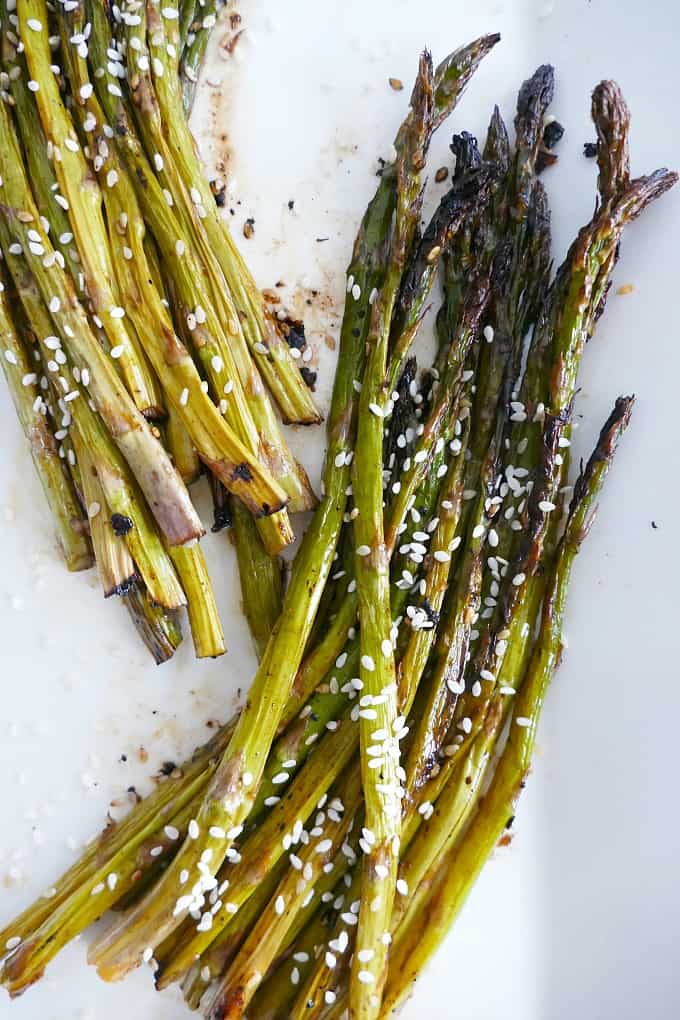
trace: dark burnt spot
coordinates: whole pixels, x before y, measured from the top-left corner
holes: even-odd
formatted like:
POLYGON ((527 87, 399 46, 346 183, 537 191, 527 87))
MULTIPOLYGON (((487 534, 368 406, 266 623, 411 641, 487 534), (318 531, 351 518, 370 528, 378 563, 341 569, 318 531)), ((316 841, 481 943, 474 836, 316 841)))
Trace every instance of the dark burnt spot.
POLYGON ((318 373, 310 369, 306 366, 302 366, 300 369, 300 373, 305 383, 310 390, 314 391, 318 373))
POLYGON ((217 533, 231 526, 232 520, 229 508, 227 504, 220 507, 214 506, 214 514, 213 523, 211 527, 211 532, 217 533))
POLYGON ((235 480, 241 480, 247 482, 252 482, 252 473, 247 463, 243 462, 235 466, 232 472, 232 478, 235 480))
POLYGON ((295 349, 302 351, 307 345, 304 323, 300 320, 289 318, 285 318, 279 321, 279 328, 281 333, 289 347, 295 349))
POLYGON ((169 761, 165 761, 161 766, 160 771, 159 769, 160 774, 167 777, 171 775, 177 767, 175 762, 169 761))
POLYGON ((288 209, 291 211, 294 209, 295 201, 294 199, 290 199, 292 200, 288 200, 287 205, 288 209))
POLYGON ((439 612, 435 611, 426 597, 422 604, 422 608, 427 615, 429 620, 436 626, 439 622, 440 616, 439 612))
POLYGON ((583 146, 583 153, 585 157, 589 159, 597 157, 597 142, 586 142, 583 146))
POLYGON ((117 585, 114 588, 111 594, 123 597, 128 595, 135 587, 136 583, 136 576, 132 575, 131 577, 127 578, 117 585))
POLYGON ((130 517, 117 513, 113 513, 110 519, 110 522, 115 535, 118 537, 123 537, 131 531, 133 527, 133 522, 130 517))
POLYGON ((564 127, 556 119, 545 125, 542 138, 543 144, 548 150, 553 149, 558 143, 564 135, 564 127))

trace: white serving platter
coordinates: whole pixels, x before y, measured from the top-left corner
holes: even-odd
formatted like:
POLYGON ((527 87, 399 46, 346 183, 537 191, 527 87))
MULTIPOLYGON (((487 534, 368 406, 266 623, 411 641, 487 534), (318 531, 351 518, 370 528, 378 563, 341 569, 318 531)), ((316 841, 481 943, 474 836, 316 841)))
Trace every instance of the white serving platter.
MULTIPOLYGON (((680 681, 677 510, 680 500, 678 437, 680 359, 680 191, 663 200, 626 233, 609 306, 583 361, 577 453, 586 451, 617 393, 636 392, 638 404, 601 502, 599 519, 575 570, 568 611, 569 648, 545 709, 533 774, 519 809, 515 837, 487 866, 457 924, 402 1013, 405 1020, 673 1020, 680 1015, 677 760, 680 681)), ((557 166, 544 175, 553 201, 555 260, 593 207, 596 170, 581 149, 590 138, 589 91, 602 76, 618 79, 631 106, 633 172, 680 165, 679 62, 680 15, 674 0, 505 0, 408 0, 289 0, 287 4, 242 0, 244 33, 231 57, 220 46, 226 27, 215 29, 193 121, 208 165, 227 160, 233 230, 263 288, 281 281, 284 305, 304 315, 319 371, 318 400, 328 403, 334 358, 325 338, 336 336, 343 299, 343 275, 355 228, 374 187, 377 156, 386 154, 405 107, 420 47, 430 46, 436 58, 483 31, 500 30, 504 39, 478 72, 455 116, 432 145, 431 170, 446 162, 449 134, 463 127, 481 135, 495 101, 511 119, 518 84, 543 61, 558 68, 554 113, 566 128, 557 166), (246 217, 256 220, 252 240, 241 235, 246 217), (391 90, 389 76, 404 80, 404 92, 391 90)), ((156 669, 138 642, 122 609, 101 599, 94 574, 68 576, 58 558, 47 512, 6 392, 0 387, 0 675, 2 706, 0 713, 0 918, 3 922, 47 888, 104 820, 109 803, 133 784, 145 792, 152 772, 166 759, 178 760, 209 734, 206 721, 229 717, 253 674, 255 661, 240 611, 234 554, 224 534, 204 540, 231 649, 222 660, 195 663, 188 637, 172 663, 156 669)), ((176 991, 156 995, 146 968, 119 986, 105 986, 85 964, 86 935, 51 964, 45 980, 13 1004, 0 993, 0 1020, 184 1020, 191 1015, 176 991)), ((315 482, 319 478, 324 432, 300 430, 290 437, 315 482)))

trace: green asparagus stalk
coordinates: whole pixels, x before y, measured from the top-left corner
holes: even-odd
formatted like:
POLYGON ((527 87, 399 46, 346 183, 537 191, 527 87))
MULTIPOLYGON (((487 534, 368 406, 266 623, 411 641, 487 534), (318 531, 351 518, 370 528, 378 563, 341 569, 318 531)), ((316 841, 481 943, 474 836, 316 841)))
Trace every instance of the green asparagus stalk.
POLYGON ((251 355, 280 408, 284 421, 306 424, 318 423, 321 419, 314 405, 311 394, 286 343, 278 334, 271 321, 266 320, 262 296, 256 287, 224 223, 221 219, 206 177, 202 171, 184 113, 181 85, 167 48, 168 41, 177 44, 176 21, 162 18, 160 1, 147 0, 148 40, 153 69, 163 67, 162 73, 153 73, 154 85, 165 131, 186 189, 197 195, 196 205, 201 207, 201 220, 243 321, 243 332, 251 355))
POLYGON ((87 290, 96 312, 102 321, 112 349, 120 350, 118 361, 126 385, 138 408, 150 417, 159 417, 162 413, 160 390, 134 331, 128 328, 124 318, 117 313, 121 306, 120 294, 116 285, 101 207, 103 195, 92 179, 86 188, 81 183, 89 177, 86 162, 70 118, 61 100, 57 80, 51 68, 52 60, 48 42, 48 14, 45 0, 21 0, 16 4, 27 67, 31 78, 39 84, 35 97, 47 142, 60 154, 53 164, 62 197, 68 203, 69 217, 79 254, 87 290))
POLYGON ((201 469, 201 463, 195 447, 187 430, 181 418, 173 406, 169 406, 165 428, 165 434, 168 448, 175 466, 186 485, 191 485, 200 477, 201 469))
POLYGON ((196 657, 201 658, 221 656, 226 650, 226 645, 213 590, 204 556, 199 544, 178 547, 169 547, 168 551, 174 564, 187 599, 187 608, 196 657))
POLYGON ((328 426, 329 445, 324 473, 325 493, 298 552, 280 618, 271 637, 252 686, 249 700, 241 715, 197 817, 198 838, 189 838, 150 896, 118 924, 103 946, 93 948, 92 958, 106 978, 118 977, 141 962, 146 949, 154 948, 176 928, 186 915, 187 909, 177 911, 180 872, 194 872, 205 851, 213 851, 208 870, 214 875, 226 856, 231 839, 209 835, 211 830, 230 832, 242 824, 249 813, 270 746, 303 653, 323 587, 329 575, 345 509, 350 467, 341 463, 338 456, 352 446, 355 392, 353 383, 361 363, 365 339, 367 299, 373 287, 381 282, 384 247, 392 214, 394 198, 391 184, 382 182, 361 226, 349 272, 363 282, 366 300, 349 305, 342 325, 340 353, 328 426))
POLYGON ((72 431, 71 438, 79 467, 85 505, 87 509, 91 539, 98 571, 105 597, 113 595, 127 595, 136 580, 136 574, 134 562, 124 539, 115 535, 110 520, 110 516, 103 487, 99 481, 93 460, 89 454, 77 428, 72 431))
POLYGON ((250 516, 238 501, 234 500, 231 505, 233 524, 232 533, 237 556, 242 598, 242 605, 260 660, 263 655, 270 637, 281 613, 283 596, 281 563, 279 559, 268 555, 250 516))
POLYGON ((158 665, 171 659, 182 640, 181 627, 176 613, 168 612, 153 603, 149 596, 148 591, 142 583, 136 582, 129 591, 123 602, 141 638, 158 665))
POLYGON ((185 113, 189 114, 192 107, 200 69, 204 58, 210 33, 215 23, 215 19, 222 5, 222 0, 205 0, 205 3, 197 8, 195 4, 190 2, 182 5, 182 17, 180 27, 180 36, 185 38, 180 63, 180 76, 182 88, 182 96, 185 113))
POLYGON ((53 320, 65 348, 81 370, 86 368, 89 379, 89 391, 100 414, 145 494, 161 529, 172 544, 179 544, 201 536, 202 528, 185 488, 160 445, 120 382, 109 358, 102 350, 90 327, 85 311, 77 301, 69 279, 56 261, 51 243, 42 226, 26 180, 15 135, 10 123, 6 106, 0 105, 0 124, 5 142, 0 153, 0 172, 4 181, 5 221, 15 243, 20 245, 46 304, 53 309, 53 320))
POLYGON ((458 844, 435 866, 431 880, 423 882, 413 897, 392 947, 388 981, 381 1015, 387 1018, 403 999, 414 979, 437 947, 463 904, 475 879, 511 817, 528 772, 539 718, 548 685, 559 662, 562 650, 562 630, 567 589, 574 559, 591 526, 600 489, 613 458, 618 440, 628 423, 632 406, 632 398, 620 398, 602 431, 599 442, 576 486, 565 533, 558 549, 544 604, 540 631, 527 673, 515 701, 508 740, 497 766, 491 786, 467 832, 466 839, 458 844))
POLYGON ((10 307, 9 296, 4 280, 0 277, 0 354, 3 372, 16 410, 20 425, 28 443, 32 459, 53 518, 57 540, 69 570, 77 571, 89 568, 93 561, 87 526, 77 496, 66 469, 59 456, 57 442, 46 413, 47 409, 39 389, 35 363, 29 358, 29 353, 15 327, 10 307))
POLYGON ((99 481, 104 490, 108 507, 126 523, 125 531, 128 548, 154 600, 165 608, 173 609, 184 604, 184 595, 169 558, 156 531, 145 503, 125 462, 87 400, 65 399, 70 393, 77 392, 76 378, 69 366, 58 337, 52 335, 53 323, 23 256, 15 253, 10 230, 6 221, 0 217, 0 243, 5 253, 5 258, 26 315, 40 344, 48 375, 55 377, 65 396, 59 399, 62 428, 67 429, 71 422, 79 430, 95 464, 99 481))
POLYGON ((357 769, 350 769, 346 777, 341 777, 338 788, 343 794, 332 819, 326 817, 325 812, 320 812, 313 839, 294 859, 279 883, 269 903, 252 929, 226 973, 202 1000, 201 1006, 208 1020, 237 1020, 242 1016, 259 984, 275 958, 286 933, 313 890, 314 884, 339 851, 361 801, 361 777, 357 769))

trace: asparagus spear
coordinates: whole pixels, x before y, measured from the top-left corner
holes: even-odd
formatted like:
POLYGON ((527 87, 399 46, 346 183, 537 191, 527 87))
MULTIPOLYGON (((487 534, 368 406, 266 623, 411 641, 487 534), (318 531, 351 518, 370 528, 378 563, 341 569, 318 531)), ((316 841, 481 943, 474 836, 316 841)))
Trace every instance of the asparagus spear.
POLYGON ((349 272, 363 282, 366 299, 349 305, 343 322, 339 360, 328 426, 329 446, 324 474, 325 493, 299 550, 280 616, 251 689, 251 694, 196 819, 199 837, 188 839, 152 894, 119 923, 103 947, 93 949, 93 958, 104 977, 116 977, 140 963, 146 949, 153 949, 178 926, 188 910, 177 911, 180 872, 194 870, 205 851, 213 851, 208 870, 214 874, 226 856, 231 840, 210 835, 211 829, 229 832, 238 827, 248 815, 271 742, 302 655, 323 587, 329 574, 345 508, 349 469, 339 458, 352 443, 355 393, 353 385, 362 358, 368 293, 381 281, 383 253, 394 202, 392 186, 386 181, 380 185, 359 232, 349 272))
POLYGON ((168 661, 174 654, 182 640, 182 630, 176 614, 165 611, 151 600, 147 590, 143 584, 138 582, 132 586, 123 602, 140 636, 158 664, 168 661))
POLYGON ((104 490, 98 478, 96 468, 85 444, 76 427, 71 436, 79 468, 85 505, 87 509, 91 539, 99 575, 105 597, 113 595, 127 595, 136 580, 136 574, 134 562, 124 539, 116 536, 112 527, 104 490))
POLYGON ((110 360, 101 349, 90 327, 84 310, 78 303, 69 280, 55 259, 51 242, 43 229, 25 177, 15 135, 9 120, 7 109, 3 102, 0 106, 0 125, 5 142, 0 153, 0 171, 4 182, 5 218, 14 240, 22 249, 46 304, 52 308, 53 321, 71 358, 88 371, 90 393, 101 416, 131 468, 147 498, 161 529, 172 544, 179 544, 200 536, 202 528, 185 488, 146 422, 120 383, 110 360))
POLYGON ((225 641, 213 590, 203 552, 198 544, 180 547, 169 547, 168 551, 175 566, 187 599, 187 608, 194 645, 195 653, 197 658, 221 656, 226 650, 225 641))
MULTIPOLYGON (((216 470, 232 490, 237 490, 256 513, 261 512, 252 498, 258 477, 265 475, 270 494, 276 491, 276 498, 267 508, 281 506, 285 498, 283 491, 258 461, 259 439, 243 425, 248 413, 238 409, 245 407, 245 397, 237 383, 231 380, 231 400, 224 404, 229 423, 250 450, 237 443, 208 395, 189 354, 178 339, 157 288, 147 282, 156 275, 147 262, 148 247, 144 245, 144 222, 139 210, 134 184, 139 184, 139 174, 130 178, 107 140, 103 112, 94 95, 88 94, 91 88, 85 63, 71 45, 67 63, 83 121, 95 135, 95 148, 106 180, 115 179, 115 186, 106 192, 113 207, 111 220, 115 226, 111 241, 117 255, 115 265, 126 300, 126 305, 174 407, 206 464, 217 463, 216 470), (226 462, 223 452, 237 458, 231 466, 226 462), (248 480, 248 471, 256 477, 248 480)), ((178 255, 177 244, 183 243, 171 227, 172 247, 168 252, 168 225, 163 218, 165 253, 178 267, 174 279, 182 285, 181 297, 189 302, 198 284, 199 271, 192 266, 189 254, 178 255), (187 277, 187 268, 194 278, 187 277)), ((216 397, 223 399, 223 380, 217 381, 227 362, 224 343, 217 349, 206 341, 201 344, 204 364, 212 378, 216 397)), ((282 523, 269 522, 262 525, 273 536, 283 529, 284 543, 288 540, 288 528, 282 523)), ((187 305, 197 335, 204 329, 196 319, 204 317, 193 310, 203 306, 198 303, 187 305)), ((82 15, 74 14, 71 21, 74 29, 82 28, 82 15)))
POLYGON ((71 370, 58 338, 52 334, 53 323, 23 256, 16 253, 9 228, 5 220, 0 217, 0 244, 26 315, 40 343, 48 375, 55 375, 64 395, 57 405, 62 415, 61 425, 65 430, 72 423, 81 433, 96 467, 98 478, 104 490, 108 507, 126 521, 126 540, 131 554, 154 600, 166 608, 173 609, 184 604, 184 595, 169 558, 155 529, 148 510, 128 467, 87 400, 65 399, 70 393, 77 392, 76 376, 71 370))
POLYGON ((74 571, 86 569, 92 565, 92 550, 87 531, 87 525, 66 468, 59 457, 57 444, 44 401, 40 393, 35 365, 15 328, 4 278, 0 276, 0 344, 2 368, 22 430, 28 442, 32 458, 54 521, 56 536, 68 569, 74 571))
POLYGON ((183 106, 188 116, 192 108, 198 77, 205 53, 210 33, 215 23, 215 18, 223 4, 223 0, 207 0, 198 8, 191 2, 183 4, 180 28, 180 37, 184 36, 184 43, 181 54, 180 67, 183 106))
POLYGON ((155 0, 146 0, 149 48, 152 59, 152 69, 162 67, 163 71, 152 76, 165 131, 186 189, 196 195, 195 203, 203 210, 201 220, 242 319, 243 331, 251 355, 277 402, 285 421, 307 424, 317 423, 321 420, 310 393, 285 341, 279 336, 271 320, 267 321, 261 296, 220 216, 207 180, 200 166, 184 114, 181 87, 167 48, 168 41, 177 46, 176 21, 162 18, 161 4, 155 0))
POLYGON ((242 607, 260 658, 264 655, 268 641, 281 613, 283 596, 281 563, 279 558, 268 556, 251 518, 237 499, 230 504, 234 524, 232 533, 237 555, 242 598, 242 607))
POLYGON ((53 62, 48 43, 48 12, 44 0, 18 0, 17 11, 27 67, 31 78, 40 86, 34 94, 47 142, 58 151, 60 157, 52 162, 61 194, 68 204, 70 221, 79 253, 87 291, 103 324, 112 349, 120 350, 119 364, 128 389, 138 408, 150 417, 159 417, 163 413, 160 391, 135 333, 118 313, 121 303, 112 265, 101 208, 102 196, 95 182, 91 179, 87 188, 81 183, 89 178, 87 165, 68 114, 61 100, 57 80, 51 68, 53 62))
POLYGON ((467 832, 466 839, 454 847, 433 870, 432 881, 424 881, 412 899, 392 948, 382 1016, 387 1017, 405 996, 412 982, 437 947, 462 905, 475 879, 511 817, 528 772, 539 718, 547 688, 561 656, 563 623, 566 593, 574 559, 591 526, 598 494, 614 455, 617 442, 628 423, 632 406, 632 398, 620 398, 602 431, 599 442, 576 486, 565 533, 558 549, 543 608, 541 628, 527 673, 515 702, 508 741, 497 766, 491 786, 467 832))

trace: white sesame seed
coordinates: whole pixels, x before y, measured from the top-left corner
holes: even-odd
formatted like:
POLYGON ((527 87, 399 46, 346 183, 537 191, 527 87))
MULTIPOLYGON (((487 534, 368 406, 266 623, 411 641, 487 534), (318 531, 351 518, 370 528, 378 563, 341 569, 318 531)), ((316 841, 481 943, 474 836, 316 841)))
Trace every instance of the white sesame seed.
POLYGON ((285 908, 285 903, 284 899, 282 895, 278 895, 275 901, 275 911, 277 915, 283 915, 285 908))
POLYGON ((383 418, 383 411, 381 407, 377 404, 373 402, 368 405, 372 414, 379 418, 383 418))
POLYGON ((472 532, 472 538, 475 539, 482 537, 484 534, 484 526, 481 524, 477 524, 474 528, 472 532))
POLYGON ((538 503, 538 508, 543 512, 548 513, 552 511, 556 508, 555 504, 547 500, 543 500, 538 503))
POLYGON ((189 392, 186 386, 182 391, 180 395, 179 402, 181 406, 186 406, 188 402, 189 392))
POLYGON ((370 547, 367 545, 361 545, 356 548, 356 554, 361 557, 369 556, 370 552, 370 547))
POLYGON ((359 300, 361 293, 361 289, 359 285, 355 283, 352 287, 351 292, 352 296, 354 300, 359 300))
POLYGON ((374 983, 375 979, 374 975, 370 972, 365 970, 360 970, 357 975, 359 981, 364 984, 370 984, 374 983))
POLYGON ((515 719, 516 725, 522 728, 528 728, 531 724, 531 719, 527 717, 520 716, 515 719))
POLYGON ((42 23, 37 19, 33 18, 29 18, 26 23, 28 27, 32 30, 36 32, 42 31, 42 23))
POLYGON ((517 574, 512 578, 512 584, 517 587, 522 585, 526 579, 526 575, 521 572, 517 574))
POLYGON ((200 831, 197 821, 193 819, 189 821, 188 831, 189 837, 194 840, 198 839, 200 831))
POLYGON ((150 962, 153 956, 153 947, 146 947, 142 955, 142 959, 144 963, 150 962))
POLYGON ((490 325, 486 325, 483 330, 483 335, 485 339, 488 343, 492 342, 494 338, 494 328, 490 325))
POLYGON ((361 657, 361 664, 363 668, 367 671, 371 672, 375 670, 375 663, 372 657, 364 653, 361 657))

